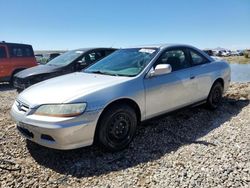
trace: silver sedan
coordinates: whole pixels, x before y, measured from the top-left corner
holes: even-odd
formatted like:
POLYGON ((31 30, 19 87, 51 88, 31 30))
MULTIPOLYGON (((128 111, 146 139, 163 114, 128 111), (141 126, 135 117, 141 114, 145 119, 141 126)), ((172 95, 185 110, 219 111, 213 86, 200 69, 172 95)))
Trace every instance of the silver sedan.
POLYGON ((215 109, 220 104, 223 92, 228 88, 230 81, 230 69, 228 64, 222 60, 215 60, 197 48, 187 45, 160 45, 158 46, 147 46, 123 49, 117 51, 106 57, 83 71, 62 76, 45 81, 32 86, 21 93, 17 98, 11 110, 12 117, 16 120, 18 130, 25 138, 44 146, 59 149, 72 149, 90 145, 96 141, 107 149, 114 151, 127 147, 132 140, 135 134, 137 125, 142 121, 188 106, 203 103, 207 103, 208 108, 215 109))

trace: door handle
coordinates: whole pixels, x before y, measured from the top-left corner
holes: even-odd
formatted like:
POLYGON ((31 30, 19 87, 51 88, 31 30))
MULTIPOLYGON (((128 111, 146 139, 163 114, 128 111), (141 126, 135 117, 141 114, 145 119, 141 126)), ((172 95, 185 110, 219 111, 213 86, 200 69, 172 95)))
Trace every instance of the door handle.
POLYGON ((195 77, 196 76, 191 76, 190 79, 194 79, 195 77))

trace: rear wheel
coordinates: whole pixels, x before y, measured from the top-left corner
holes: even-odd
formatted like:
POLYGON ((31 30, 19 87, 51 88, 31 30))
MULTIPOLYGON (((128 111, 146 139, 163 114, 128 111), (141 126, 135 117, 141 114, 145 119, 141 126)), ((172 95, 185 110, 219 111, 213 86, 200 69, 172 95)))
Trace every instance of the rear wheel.
POLYGON ((210 91, 209 95, 207 99, 207 106, 211 109, 213 110, 217 108, 220 104, 222 99, 223 91, 223 87, 221 83, 220 82, 216 82, 212 87, 210 91))
POLYGON ((97 135, 97 136, 99 143, 107 149, 111 151, 117 151, 126 148, 132 140, 134 136, 136 131, 137 121, 137 117, 135 112, 133 108, 129 106, 124 104, 125 105, 113 106, 112 106, 102 114, 101 118, 98 124, 97 135))

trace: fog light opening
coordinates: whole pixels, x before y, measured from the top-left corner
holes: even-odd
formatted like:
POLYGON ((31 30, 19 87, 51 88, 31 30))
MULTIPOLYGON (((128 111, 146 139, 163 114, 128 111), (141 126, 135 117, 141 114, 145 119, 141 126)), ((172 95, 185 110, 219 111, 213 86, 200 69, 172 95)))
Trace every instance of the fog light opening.
POLYGON ((41 137, 41 139, 49 141, 53 141, 54 142, 55 141, 50 135, 42 134, 41 137))

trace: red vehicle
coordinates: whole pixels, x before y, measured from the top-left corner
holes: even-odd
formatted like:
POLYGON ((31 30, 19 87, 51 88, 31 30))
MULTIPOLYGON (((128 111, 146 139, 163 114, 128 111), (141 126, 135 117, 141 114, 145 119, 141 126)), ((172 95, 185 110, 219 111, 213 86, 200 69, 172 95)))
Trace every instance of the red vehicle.
POLYGON ((33 49, 31 45, 23 44, 12 43, 0 42, 0 82, 7 82, 12 83, 13 81, 13 76, 18 72, 27 68, 29 68, 37 65, 36 59, 35 58, 33 49))

